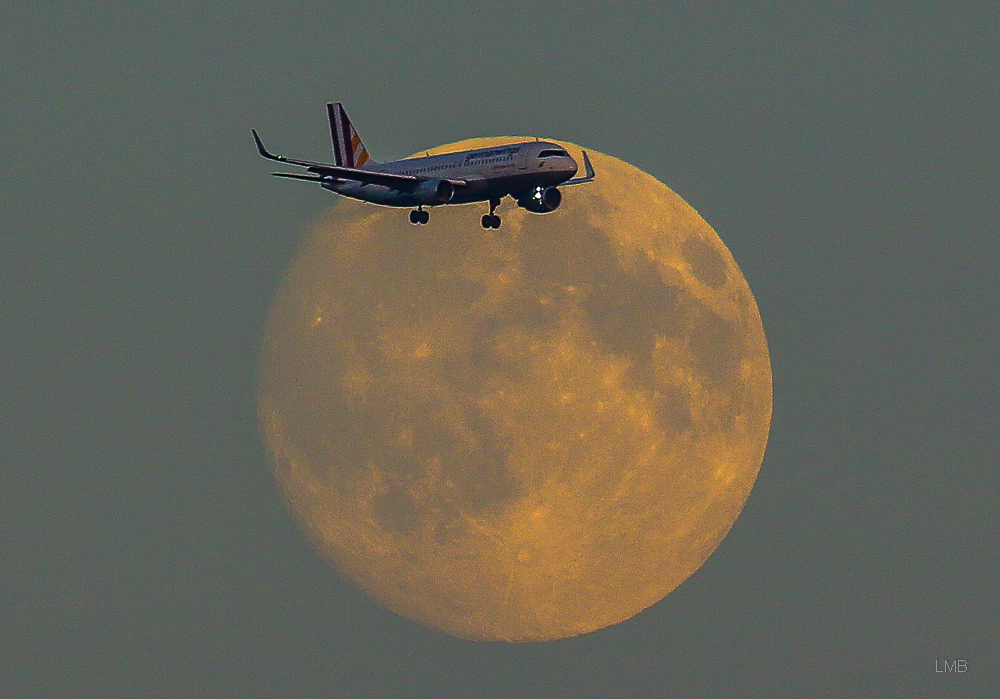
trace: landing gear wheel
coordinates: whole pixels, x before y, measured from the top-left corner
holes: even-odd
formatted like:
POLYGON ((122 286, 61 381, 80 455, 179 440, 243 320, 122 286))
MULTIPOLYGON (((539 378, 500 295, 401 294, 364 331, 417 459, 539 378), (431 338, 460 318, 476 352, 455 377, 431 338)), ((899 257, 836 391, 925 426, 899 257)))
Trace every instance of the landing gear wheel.
POLYGON ((427 224, 429 220, 429 213, 426 211, 418 211, 418 224, 427 224))
POLYGON ((487 229, 492 228, 497 229, 500 227, 501 223, 500 217, 494 214, 495 209, 500 203, 500 199, 489 199, 490 208, 489 213, 482 217, 482 226, 487 229))
POLYGON ((409 219, 410 223, 416 225, 420 223, 421 214, 422 212, 415 210, 411 210, 409 213, 409 219))
POLYGON ((489 228, 498 229, 501 224, 501 218, 497 215, 493 215, 487 214, 483 216, 481 221, 484 228, 489 229, 489 228))

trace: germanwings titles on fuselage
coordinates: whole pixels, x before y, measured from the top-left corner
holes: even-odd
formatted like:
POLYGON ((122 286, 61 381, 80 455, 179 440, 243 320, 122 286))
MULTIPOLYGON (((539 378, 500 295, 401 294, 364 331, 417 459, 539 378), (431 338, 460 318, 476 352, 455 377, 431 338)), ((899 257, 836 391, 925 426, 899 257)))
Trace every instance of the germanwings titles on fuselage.
POLYGON ((583 154, 586 177, 574 178, 579 166, 562 146, 556 143, 535 140, 500 146, 378 163, 372 159, 346 114, 340 102, 327 105, 333 144, 334 164, 294 159, 272 154, 266 150, 254 129, 253 134, 258 151, 264 158, 302 167, 312 174, 271 173, 279 177, 318 182, 323 188, 341 195, 384 206, 415 207, 408 216, 412 224, 426 224, 430 218, 424 207, 486 201, 491 209, 481 220, 483 228, 499 228, 501 221, 495 210, 503 196, 511 196, 519 206, 534 213, 548 213, 559 207, 562 197, 558 187, 594 181, 594 170, 585 150, 583 154))

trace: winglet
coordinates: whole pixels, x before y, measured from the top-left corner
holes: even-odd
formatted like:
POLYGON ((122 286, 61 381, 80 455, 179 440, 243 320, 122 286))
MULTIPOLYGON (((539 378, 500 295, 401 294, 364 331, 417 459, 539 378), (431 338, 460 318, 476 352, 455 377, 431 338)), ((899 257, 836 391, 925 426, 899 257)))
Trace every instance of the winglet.
POLYGON ((572 179, 563 182, 562 185, 570 185, 586 183, 593 181, 595 178, 595 172, 588 155, 586 151, 582 151, 585 167, 585 177, 572 179))
POLYGON ((595 172, 591 163, 588 153, 584 150, 582 153, 584 158, 585 164, 586 178, 592 181, 595 177, 595 172))
POLYGON ((256 145, 258 151, 261 156, 267 159, 278 161, 283 161, 287 160, 283 156, 271 154, 267 151, 255 129, 251 129, 256 145))

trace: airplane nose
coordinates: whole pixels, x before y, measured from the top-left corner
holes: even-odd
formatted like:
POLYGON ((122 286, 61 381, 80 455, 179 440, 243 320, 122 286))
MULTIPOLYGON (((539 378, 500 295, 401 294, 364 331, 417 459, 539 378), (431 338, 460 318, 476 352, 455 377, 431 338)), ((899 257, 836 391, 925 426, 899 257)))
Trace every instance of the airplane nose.
POLYGON ((568 164, 571 165, 571 176, 575 175, 578 171, 578 165, 573 157, 566 155, 569 162, 568 164))

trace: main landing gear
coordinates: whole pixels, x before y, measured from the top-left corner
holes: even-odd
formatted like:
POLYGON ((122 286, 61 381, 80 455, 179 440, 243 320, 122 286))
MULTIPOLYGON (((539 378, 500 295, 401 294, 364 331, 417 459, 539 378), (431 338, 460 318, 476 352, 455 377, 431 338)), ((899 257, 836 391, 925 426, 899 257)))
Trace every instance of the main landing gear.
POLYGON ((419 225, 420 224, 426 224, 429 219, 429 213, 422 210, 422 206, 417 209, 413 210, 409 213, 409 220, 411 224, 419 225))
POLYGON ((494 214, 494 210, 500 203, 500 199, 491 199, 489 202, 490 206, 490 210, 488 214, 484 215, 481 220, 482 227, 485 229, 498 229, 501 224, 501 220, 499 216, 494 214))

